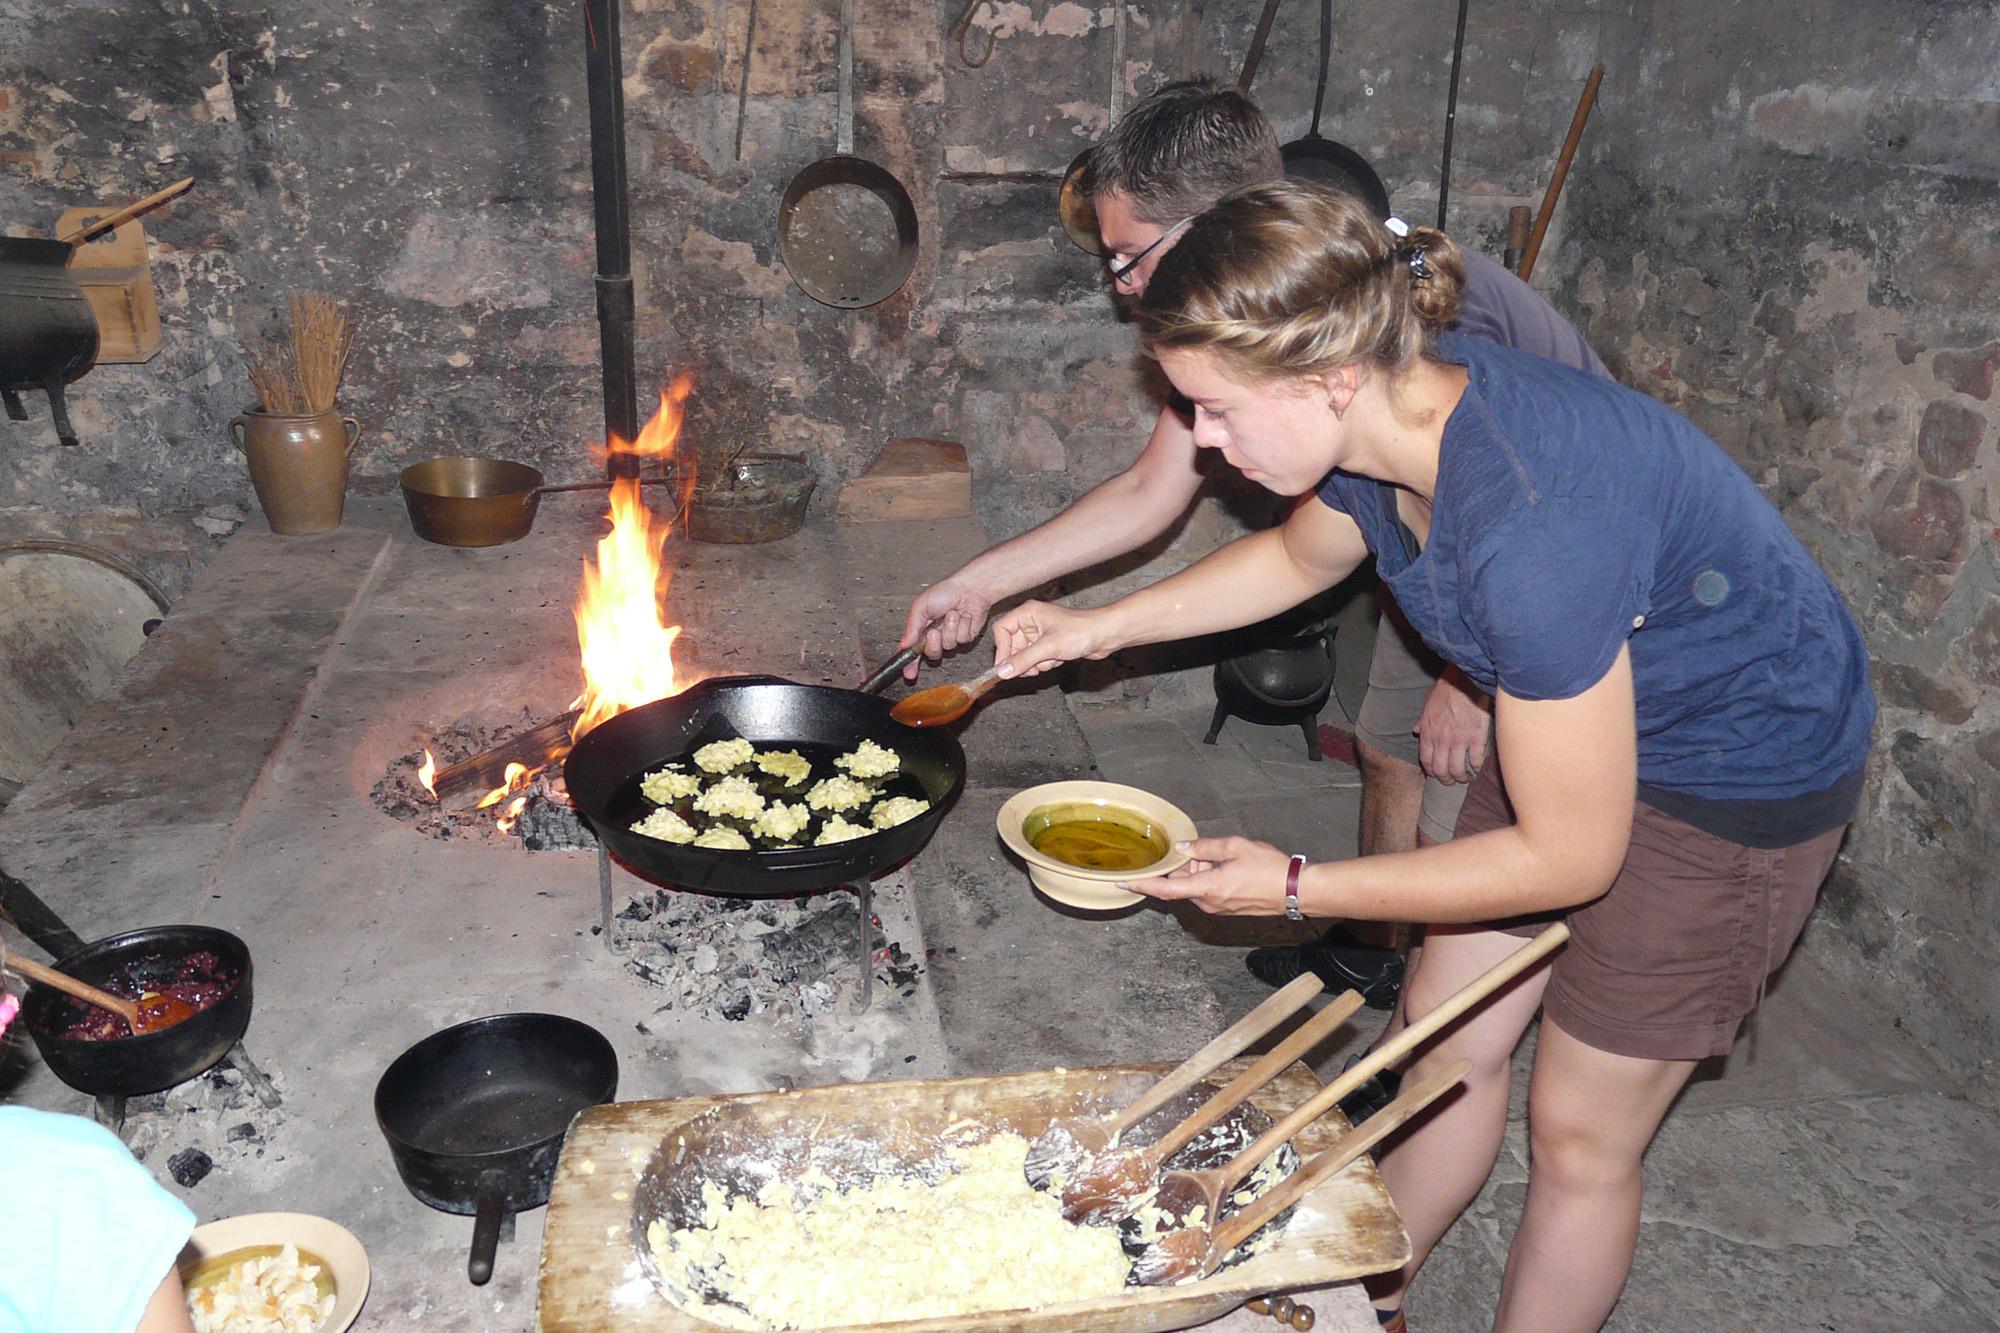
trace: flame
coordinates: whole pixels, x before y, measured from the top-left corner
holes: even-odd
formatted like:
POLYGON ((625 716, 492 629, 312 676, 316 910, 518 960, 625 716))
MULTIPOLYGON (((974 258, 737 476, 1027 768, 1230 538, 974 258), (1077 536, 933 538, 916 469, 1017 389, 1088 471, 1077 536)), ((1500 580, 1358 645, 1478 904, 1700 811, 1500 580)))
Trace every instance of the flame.
POLYGON ((426 746, 423 750, 423 761, 418 770, 417 777, 424 788, 434 800, 438 797, 433 782, 437 766, 435 758, 426 746))
POLYGON ((525 765, 518 762, 509 762, 504 770, 504 782, 484 795, 473 809, 485 809, 497 804, 508 795, 522 787, 531 775, 531 770, 525 765))
POLYGON ((529 798, 525 795, 519 795, 510 803, 504 813, 496 818, 495 828, 502 834, 510 832, 519 818, 529 798))
MULTIPOLYGON (((676 693, 688 683, 677 680, 671 651, 681 627, 664 623, 660 609, 670 578, 661 557, 673 523, 647 509, 636 478, 615 478, 610 493, 611 532, 598 543, 595 562, 584 562, 583 585, 575 610, 585 683, 577 704, 581 712, 572 734, 579 737, 614 714, 676 693)), ((613 438, 608 452, 672 461, 694 380, 684 371, 662 395, 660 408, 631 445, 613 438)), ((693 486, 693 467, 680 468, 681 493, 674 513, 693 486)))

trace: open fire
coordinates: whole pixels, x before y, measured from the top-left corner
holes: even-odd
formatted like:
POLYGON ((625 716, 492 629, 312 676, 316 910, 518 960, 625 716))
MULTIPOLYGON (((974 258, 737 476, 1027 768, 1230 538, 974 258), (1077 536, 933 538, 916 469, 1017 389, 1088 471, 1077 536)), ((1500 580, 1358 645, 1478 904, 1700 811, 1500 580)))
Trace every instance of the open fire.
POLYGON ((670 513, 682 514, 696 479, 692 465, 673 466, 694 378, 683 371, 661 395, 660 408, 632 443, 613 438, 605 449, 592 450, 601 464, 620 454, 641 460, 635 475, 615 475, 609 494, 609 531, 583 565, 581 590, 574 608, 584 685, 569 714, 509 739, 508 746, 521 752, 510 757, 495 749, 439 770, 437 759, 427 746, 414 776, 431 799, 451 808, 485 810, 507 803, 495 818, 496 831, 507 834, 521 817, 544 770, 562 759, 573 741, 617 713, 678 693, 693 682, 678 676, 672 651, 682 627, 666 623, 663 608, 671 576, 663 555, 675 524, 646 505, 638 474, 650 460, 659 474, 675 476, 680 489, 670 513), (473 800, 461 802, 458 797, 482 790, 479 779, 504 758, 501 780, 473 800))

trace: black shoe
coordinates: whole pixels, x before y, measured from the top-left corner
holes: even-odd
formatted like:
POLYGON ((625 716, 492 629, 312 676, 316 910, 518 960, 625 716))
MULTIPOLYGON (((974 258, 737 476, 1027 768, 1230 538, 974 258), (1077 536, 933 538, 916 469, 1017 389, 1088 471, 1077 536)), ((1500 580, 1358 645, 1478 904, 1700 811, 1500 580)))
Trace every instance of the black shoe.
POLYGON ((1329 991, 1357 990, 1368 1007, 1379 1010, 1393 1009, 1400 991, 1405 967, 1404 957, 1395 950, 1364 945, 1336 927, 1320 940, 1297 946, 1257 948, 1246 956, 1246 966, 1252 974, 1273 987, 1283 987, 1308 971, 1317 974, 1329 991))
MULTIPOLYGON (((1393 1069, 1384 1069, 1365 1082, 1337 1104, 1352 1126, 1356 1125, 1389 1105, 1401 1091, 1402 1075, 1393 1069)), ((1363 1056, 1357 1055, 1348 1059, 1343 1066, 1343 1072, 1352 1068, 1363 1056)))

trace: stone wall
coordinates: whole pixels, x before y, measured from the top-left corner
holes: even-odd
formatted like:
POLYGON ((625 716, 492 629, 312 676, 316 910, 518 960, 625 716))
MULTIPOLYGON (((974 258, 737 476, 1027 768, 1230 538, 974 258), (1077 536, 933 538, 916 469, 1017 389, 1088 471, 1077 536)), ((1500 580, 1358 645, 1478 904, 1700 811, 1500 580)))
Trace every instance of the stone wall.
POLYGON ((1881 712, 1864 809, 1825 895, 1810 945, 1850 970, 1889 983, 1903 1022, 1962 1072, 1992 1077, 2000 994, 1990 975, 2000 945, 1993 830, 2000 817, 2000 522, 1996 522, 2000 418, 1993 391, 2000 350, 2000 10, 1988 3, 1794 5, 1779 27, 1768 8, 1660 0, 1594 32, 1609 73, 1568 200, 1570 228, 1556 286, 1620 376, 1699 421, 1761 484, 1844 591, 1870 646, 1881 712))
MULTIPOLYGON (((1762 482, 1850 597, 1874 650, 1884 713, 1866 812, 1829 894, 1813 946, 1896 985, 1910 1025, 1965 1069, 1993 1047, 1996 998, 1984 967, 2000 949, 1987 897, 2000 671, 1994 510, 1996 325, 1995 5, 1869 0, 1770 9, 1711 0, 1635 0, 1585 9, 1536 0, 1472 13, 1452 175, 1452 230, 1495 253, 1508 206, 1537 202, 1591 64, 1609 71, 1536 278, 1624 378, 1693 415, 1762 482)), ((37 394, 34 424, 0 424, 0 536, 15 528, 186 547, 155 562, 185 569, 209 540, 184 517, 251 502, 223 425, 250 400, 242 342, 268 333, 289 289, 319 287, 349 298, 363 325, 342 406, 363 421, 357 486, 386 490, 403 464, 439 453, 494 453, 535 463, 557 480, 589 476, 601 426, 580 5, 286 0, 256 7, 52 0, 0 5, 0 227, 39 234, 67 204, 130 199, 188 173, 197 189, 149 221, 167 345, 148 365, 96 367, 71 392, 83 448, 59 449, 37 394)), ((690 439, 710 464, 742 444, 806 452, 823 474, 820 508, 896 433, 957 437, 971 450, 980 516, 997 536, 1028 528, 1128 461, 1155 410, 1142 363, 1093 266, 1056 225, 1056 179, 1123 104, 1192 64, 1233 78, 1256 16, 1253 2, 1136 0, 1126 8, 1125 64, 1113 71, 1114 2, 986 0, 968 44, 992 57, 971 70, 944 37, 959 0, 856 0, 857 150, 894 170, 913 194, 924 239, 915 275, 896 297, 860 313, 817 306, 791 283, 776 250, 775 213, 787 179, 833 146, 835 0, 761 0, 748 42, 749 0, 633 0, 623 15, 641 384, 695 370, 690 439)), ((1360 0, 1337 5, 1324 130, 1374 159, 1404 216, 1433 219, 1454 7, 1360 0)), ((1288 139, 1304 132, 1312 104, 1317 8, 1294 0, 1281 11, 1255 91, 1288 139)), ((1241 527, 1257 507, 1224 487, 1164 549, 1123 565, 1092 596, 1153 576, 1241 527)))

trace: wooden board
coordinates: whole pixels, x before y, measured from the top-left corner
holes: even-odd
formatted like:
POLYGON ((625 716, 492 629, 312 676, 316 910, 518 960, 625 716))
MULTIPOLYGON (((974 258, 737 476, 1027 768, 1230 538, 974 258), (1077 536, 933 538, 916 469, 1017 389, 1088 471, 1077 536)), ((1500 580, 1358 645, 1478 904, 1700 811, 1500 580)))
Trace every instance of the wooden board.
POLYGON ((837 503, 838 520, 853 523, 966 516, 971 513, 970 471, 963 445, 943 440, 904 438, 891 440, 866 471, 844 487, 837 503))
MULTIPOLYGON (((99 349, 93 364, 144 363, 161 349, 163 341, 143 222, 136 218, 76 247, 68 265, 93 309, 99 329, 99 349)), ((90 206, 67 209, 56 224, 56 235, 66 235, 116 210, 113 206, 90 206)))
MULTIPOLYGON (((1160 1065, 1088 1070, 1055 1070, 983 1079, 855 1084, 786 1092, 612 1104, 583 1111, 568 1133, 552 1187, 540 1263, 537 1326, 541 1333, 699 1333, 719 1327, 671 1304, 642 1265, 644 1181, 649 1163, 676 1130, 712 1113, 762 1123, 812 1125, 821 1139, 851 1132, 916 1161, 927 1155, 946 1132, 968 1121, 1014 1130, 1032 1139, 1055 1117, 1115 1107, 1130 1100, 1172 1066, 1160 1065)), ((1203 1281, 1170 1287, 1131 1289, 1117 1297, 1041 1309, 848 1326, 850 1333, 1076 1333, 1153 1333, 1213 1321, 1254 1296, 1354 1278, 1399 1267, 1410 1256, 1406 1235, 1372 1162, 1365 1157, 1309 1194, 1268 1249, 1203 1281)), ((1294 1064, 1252 1100, 1274 1119, 1312 1095, 1321 1086, 1306 1067, 1294 1064)), ((1348 1128, 1337 1109, 1308 1128, 1294 1142, 1309 1156, 1348 1128)), ((1248 1060, 1226 1064, 1216 1081, 1235 1075, 1248 1060)))

